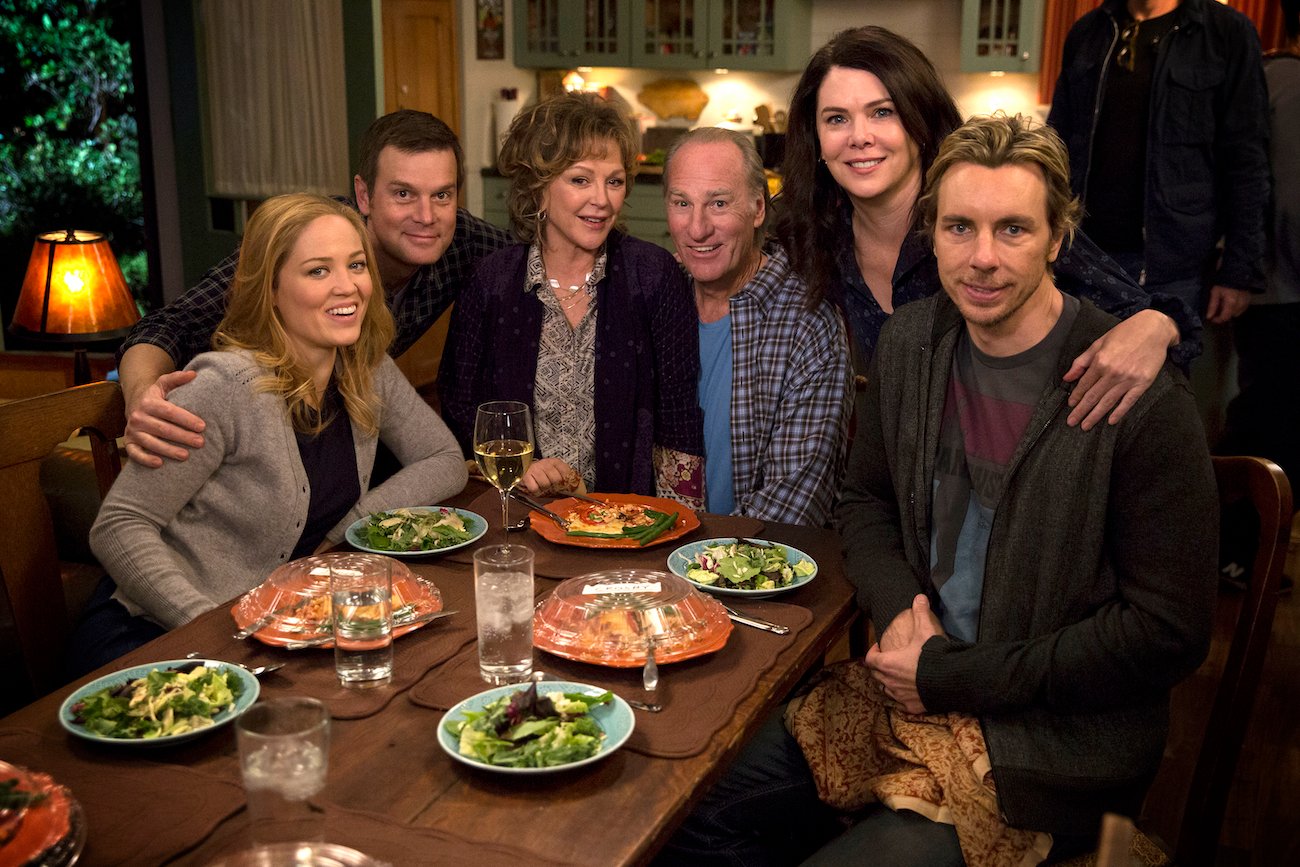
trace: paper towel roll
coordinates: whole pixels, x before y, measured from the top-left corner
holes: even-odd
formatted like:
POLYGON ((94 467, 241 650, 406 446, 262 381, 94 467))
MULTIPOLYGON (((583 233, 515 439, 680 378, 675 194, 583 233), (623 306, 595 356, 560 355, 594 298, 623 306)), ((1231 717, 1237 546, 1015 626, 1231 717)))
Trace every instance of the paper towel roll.
POLYGON ((494 102, 495 129, 498 145, 503 142, 508 132, 511 123, 520 108, 520 100, 517 98, 512 100, 500 99, 494 102))

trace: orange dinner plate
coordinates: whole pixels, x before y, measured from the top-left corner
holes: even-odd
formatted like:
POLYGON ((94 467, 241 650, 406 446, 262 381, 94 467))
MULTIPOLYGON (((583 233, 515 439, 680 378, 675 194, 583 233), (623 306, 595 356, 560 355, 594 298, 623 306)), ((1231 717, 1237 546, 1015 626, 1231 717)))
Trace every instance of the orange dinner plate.
MULTIPOLYGON (((632 548, 652 547, 681 537, 700 527, 700 521, 693 511, 680 503, 664 498, 627 494, 609 494, 600 493, 588 495, 594 498, 612 504, 637 504, 663 513, 676 513, 678 518, 675 524, 661 535, 644 546, 629 538, 601 538, 570 535, 550 518, 536 511, 530 512, 531 528, 546 540, 558 544, 591 548, 632 548)), ((592 504, 573 498, 563 498, 547 504, 547 508, 563 517, 567 517, 571 510, 590 506, 592 504)))
POLYGON ((65 787, 57 784, 46 774, 35 772, 0 761, 0 780, 14 780, 15 790, 45 795, 41 801, 16 810, 0 810, 3 832, 0 842, 0 865, 24 865, 34 863, 54 866, 74 863, 85 842, 85 825, 80 806, 65 787))

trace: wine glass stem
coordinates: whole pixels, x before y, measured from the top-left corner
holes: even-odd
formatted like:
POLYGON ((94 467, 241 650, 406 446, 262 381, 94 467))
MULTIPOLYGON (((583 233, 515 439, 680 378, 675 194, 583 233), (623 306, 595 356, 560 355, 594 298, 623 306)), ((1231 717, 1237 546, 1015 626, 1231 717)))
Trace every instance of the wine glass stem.
POLYGON ((501 502, 503 519, 502 523, 503 535, 503 545, 509 543, 509 532, 508 528, 509 522, 509 510, 508 501, 509 493, 506 488, 499 489, 501 502))

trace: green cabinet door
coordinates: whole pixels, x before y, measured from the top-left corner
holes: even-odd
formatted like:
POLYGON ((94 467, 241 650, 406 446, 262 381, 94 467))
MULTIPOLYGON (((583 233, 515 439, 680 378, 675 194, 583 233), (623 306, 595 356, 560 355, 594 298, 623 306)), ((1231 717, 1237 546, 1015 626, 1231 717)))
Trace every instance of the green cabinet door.
POLYGON ((632 66, 646 68, 708 69, 723 68, 742 70, 795 71, 802 69, 809 56, 811 0, 631 0, 632 35, 630 49, 632 66))
POLYGON ((1043 22, 1043 0, 963 0, 962 21, 962 71, 967 72, 1035 72, 1039 70, 1043 22))
POLYGON ((580 66, 628 66, 630 61, 629 44, 626 35, 629 29, 629 0, 513 0, 514 62, 516 66, 528 68, 560 68, 580 66))

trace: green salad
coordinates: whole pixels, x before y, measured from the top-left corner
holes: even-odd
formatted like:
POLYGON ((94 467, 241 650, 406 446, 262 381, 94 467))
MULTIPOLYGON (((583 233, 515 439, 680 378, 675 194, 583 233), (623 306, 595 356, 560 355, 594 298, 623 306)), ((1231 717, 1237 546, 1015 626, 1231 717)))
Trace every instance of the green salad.
POLYGON ((589 713, 591 707, 612 701, 612 694, 608 692, 598 695, 555 691, 539 695, 536 682, 528 687, 490 702, 480 710, 465 710, 463 718, 446 722, 446 729, 459 740, 458 751, 460 755, 491 765, 520 768, 540 768, 560 766, 591 757, 598 752, 605 737, 603 729, 589 713))
POLYGON ((367 546, 374 550, 411 552, 435 550, 470 541, 472 528, 460 514, 450 508, 426 509, 397 508, 391 511, 372 514, 364 528, 367 546))
POLYGON ((705 547, 700 553, 686 563, 686 578, 702 585, 754 591, 773 590, 790 585, 797 578, 813 575, 816 567, 809 560, 803 559, 791 564, 784 546, 735 541, 705 547))
POLYGON ((180 734, 214 725, 213 717, 234 705, 244 687, 238 678, 226 668, 214 668, 198 665, 190 670, 153 669, 146 676, 132 680, 114 688, 106 688, 89 695, 71 707, 74 720, 92 733, 105 737, 120 739, 150 739, 180 734))

